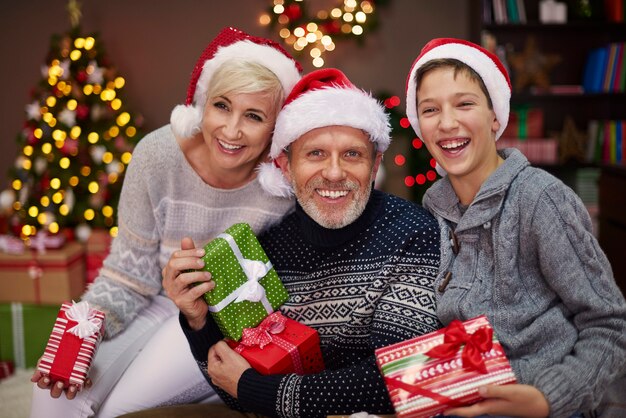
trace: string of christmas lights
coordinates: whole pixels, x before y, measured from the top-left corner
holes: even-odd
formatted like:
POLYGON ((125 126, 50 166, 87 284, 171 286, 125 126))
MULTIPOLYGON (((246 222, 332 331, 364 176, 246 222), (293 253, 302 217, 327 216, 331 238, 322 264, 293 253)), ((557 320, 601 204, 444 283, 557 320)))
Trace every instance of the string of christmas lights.
POLYGON ((393 156, 393 164, 400 167, 407 166, 409 172, 417 170, 417 173, 411 173, 406 175, 403 182, 406 187, 411 189, 414 201, 420 202, 425 190, 439 177, 434 169, 436 162, 431 156, 421 140, 415 134, 407 117, 396 109, 400 104, 400 98, 394 95, 392 96, 387 95, 378 95, 386 98, 381 101, 388 110, 390 118, 394 140, 398 140, 398 135, 412 142, 407 155, 400 153, 393 156))
MULTIPOLYGON (((335 39, 355 39, 362 42, 364 36, 377 26, 375 0, 343 0, 335 7, 329 10, 320 10, 311 17, 304 0, 273 0, 273 4, 269 8, 267 12, 260 16, 259 21, 264 26, 277 27, 279 36, 298 53, 309 53, 314 67, 321 68, 325 62, 323 57, 324 53, 335 50, 335 39)), ((377 5, 386 2, 378 0, 377 5)))

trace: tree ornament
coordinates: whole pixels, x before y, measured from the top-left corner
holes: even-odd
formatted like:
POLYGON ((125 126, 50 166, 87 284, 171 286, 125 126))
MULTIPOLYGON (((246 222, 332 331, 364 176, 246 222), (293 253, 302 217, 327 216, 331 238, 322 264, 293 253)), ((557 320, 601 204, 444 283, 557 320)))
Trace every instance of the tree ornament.
POLYGON ((279 37, 287 44, 291 46, 297 54, 307 52, 311 56, 313 66, 320 68, 324 65, 323 53, 335 50, 335 40, 342 39, 356 40, 362 43, 366 35, 377 27, 376 8, 388 2, 379 0, 347 0, 337 1, 335 8, 318 10, 314 15, 310 15, 305 0, 273 0, 267 12, 260 17, 261 24, 277 28, 279 37))
POLYGON ((578 130, 574 118, 569 115, 565 117, 562 131, 560 132, 558 137, 559 141, 559 159, 561 163, 567 163, 573 161, 580 163, 585 162, 586 158, 588 136, 586 131, 578 130))

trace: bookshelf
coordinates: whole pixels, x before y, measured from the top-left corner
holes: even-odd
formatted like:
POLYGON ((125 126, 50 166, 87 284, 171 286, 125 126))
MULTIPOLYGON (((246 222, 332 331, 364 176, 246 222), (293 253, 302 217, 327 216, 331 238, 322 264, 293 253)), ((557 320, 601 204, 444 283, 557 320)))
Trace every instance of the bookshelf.
MULTIPOLYGON (((571 117, 580 131, 587 132, 591 120, 626 120, 626 94, 625 90, 608 92, 584 91, 583 84, 587 62, 591 51, 616 43, 626 43, 626 24, 623 19, 618 22, 607 21, 606 17, 599 11, 596 17, 585 20, 569 15, 567 23, 540 23, 539 18, 540 0, 504 1, 505 6, 512 3, 523 6, 526 23, 495 23, 493 12, 489 21, 485 21, 484 8, 494 4, 495 0, 473 0, 474 5, 471 28, 473 41, 481 43, 485 32, 491 34, 502 49, 507 59, 522 52, 527 44, 529 37, 534 37, 539 53, 558 57, 560 61, 547 71, 550 84, 550 89, 539 91, 530 89, 514 90, 511 101, 512 107, 523 105, 543 110, 544 119, 544 136, 558 136, 563 129, 566 118, 571 117)), ((600 163, 604 161, 583 160, 570 161, 570 165, 577 163, 600 163)), ((519 75, 509 63, 513 84, 519 75)), ((574 2, 566 2, 570 8, 574 2)), ((622 68, 621 73, 626 72, 626 68, 622 68)))
MULTIPOLYGON (((534 37, 537 47, 542 53, 558 55, 561 61, 548 71, 550 88, 514 90, 511 101, 512 107, 521 105, 543 110, 544 137, 559 137, 559 160, 553 163, 536 164, 559 177, 579 194, 587 206, 595 223, 595 231, 602 246, 614 267, 616 280, 626 290, 626 267, 623 256, 624 240, 626 236, 626 219, 623 214, 624 201, 616 202, 615 198, 626 196, 626 157, 619 161, 594 158, 591 151, 594 143, 589 144, 589 137, 594 137, 593 127, 606 121, 626 121, 626 93, 623 88, 616 91, 590 91, 585 80, 585 73, 591 51, 608 46, 612 43, 626 43, 626 0, 606 0, 596 3, 593 18, 581 18, 575 15, 572 10, 579 2, 567 0, 568 14, 566 23, 541 23, 540 18, 540 0, 500 0, 500 6, 515 5, 523 8, 524 18, 497 24, 492 8, 490 17, 486 10, 497 0, 472 0, 470 28, 473 42, 483 43, 485 33, 491 34, 507 58, 514 52, 523 51, 530 36, 534 37), (573 120, 577 130, 584 135, 586 153, 579 158, 563 158, 562 151, 568 138, 562 135, 566 119, 573 120), (621 2, 621 15, 617 17, 604 9, 608 3, 621 2), (596 189, 589 194, 589 185, 596 189), (554 86, 564 86, 560 90, 554 86)), ((626 155, 626 141, 622 141, 622 155, 626 155)), ((514 69, 510 69, 513 84, 517 75, 514 69)), ((626 132, 622 132, 622 139, 626 138, 626 132)), ((622 128, 626 128, 626 122, 622 122, 622 128)), ((622 73, 626 72, 623 65, 622 73)))

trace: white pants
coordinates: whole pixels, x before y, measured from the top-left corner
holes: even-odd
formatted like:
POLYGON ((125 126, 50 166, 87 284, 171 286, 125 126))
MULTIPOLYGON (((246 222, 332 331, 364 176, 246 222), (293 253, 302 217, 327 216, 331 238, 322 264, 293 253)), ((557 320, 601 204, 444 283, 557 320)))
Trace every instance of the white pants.
POLYGON ((102 418, 115 417, 122 414, 153 407, 178 404, 210 401, 221 402, 200 371, 191 353, 186 339, 178 323, 178 310, 171 300, 163 296, 157 296, 151 305, 142 311, 127 329, 110 340, 102 341, 94 358, 89 374, 93 384, 91 388, 79 392, 74 400, 67 400, 64 394, 58 399, 51 398, 49 390, 40 389, 34 385, 31 409, 31 418, 90 417, 96 415, 102 418))

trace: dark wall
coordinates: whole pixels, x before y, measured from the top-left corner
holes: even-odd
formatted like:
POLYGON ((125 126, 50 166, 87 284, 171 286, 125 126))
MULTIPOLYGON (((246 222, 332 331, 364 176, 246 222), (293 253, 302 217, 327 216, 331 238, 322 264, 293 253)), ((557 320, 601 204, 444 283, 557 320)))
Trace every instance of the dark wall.
MULTIPOLYGON (((234 26, 256 35, 279 39, 276 33, 258 23, 258 18, 272 2, 268 0, 219 1, 201 0, 156 1, 146 0, 82 0, 82 27, 84 32, 96 30, 112 62, 126 80, 125 95, 131 110, 144 116, 146 132, 168 122, 171 109, 184 100, 190 73, 201 51, 223 26, 234 26)), ((367 90, 392 92, 403 98, 405 78, 411 64, 423 44, 433 37, 448 36, 467 38, 470 33, 469 2, 465 0, 390 0, 387 6, 378 10, 380 21, 379 31, 367 37, 364 47, 360 47, 351 42, 338 41, 336 51, 327 55, 327 66, 335 66, 346 72, 355 84, 367 90)), ((0 56, 2 60, 0 67, 0 190, 8 186, 7 169, 13 164, 17 150, 15 139, 25 120, 24 106, 29 102, 29 91, 41 80, 40 68, 48 51, 51 34, 66 32, 70 27, 65 0, 30 0, 3 4, 0 16, 0 56)), ((326 8, 334 5, 336 0, 310 0, 308 6, 312 9, 326 8)), ((399 189, 392 184, 388 189, 403 196, 401 181, 397 181, 399 189)), ((305 57, 302 62, 307 71, 312 69, 305 57)), ((390 167, 387 178, 397 175, 390 167)), ((398 144, 393 147, 402 149, 406 144, 398 144)))

